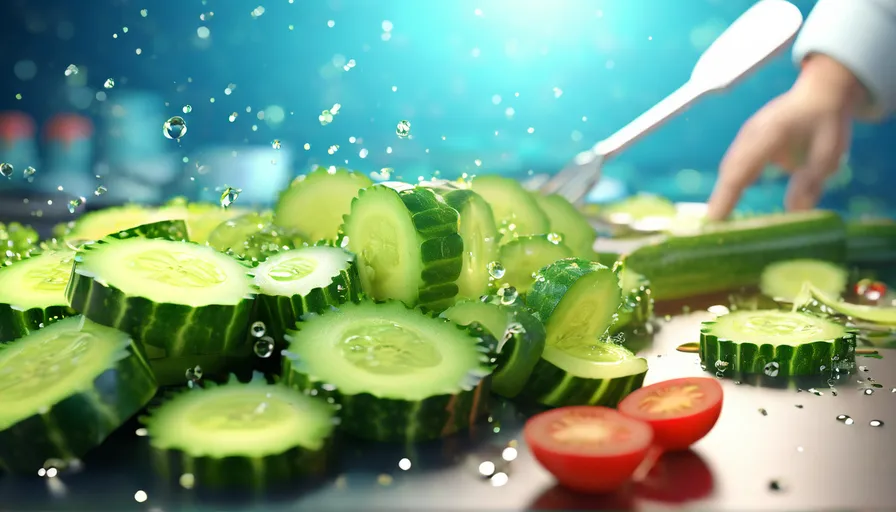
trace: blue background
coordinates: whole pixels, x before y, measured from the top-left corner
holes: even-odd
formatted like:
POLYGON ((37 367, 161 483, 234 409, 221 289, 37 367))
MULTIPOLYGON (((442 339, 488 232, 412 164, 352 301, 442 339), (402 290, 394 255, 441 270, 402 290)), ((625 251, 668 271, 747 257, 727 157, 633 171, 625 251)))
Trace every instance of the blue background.
MULTIPOLYGON (((278 138, 293 156, 291 175, 315 165, 345 165, 371 173, 387 166, 407 180, 439 171, 442 176, 489 172, 516 174, 557 170, 575 154, 616 130, 684 82, 703 48, 750 4, 751 0, 405 0, 383 1, 341 0, 142 0, 4 0, 0 20, 3 47, 0 56, 0 110, 21 109, 43 124, 54 112, 75 111, 96 117, 115 97, 148 90, 158 95, 158 113, 145 137, 158 137, 164 150, 186 156, 209 145, 260 146, 278 138), (189 128, 179 145, 162 137, 160 128, 167 117, 182 114, 189 128), (37 73, 23 81, 14 68, 22 60, 34 62, 37 73), (322 126, 317 117, 336 102, 342 106, 330 125, 322 126), (398 121, 410 120, 412 139, 400 139, 395 132, 398 121), (70 63, 82 71, 72 78, 63 73, 70 63), (114 78, 115 88, 103 89, 105 79, 114 78), (198 28, 207 27, 209 38, 199 38, 198 28), (278 123, 274 106, 281 108, 285 117, 278 123), (393 24, 385 41, 383 21, 393 24), (350 58, 357 64, 347 71, 343 67, 350 58), (191 114, 180 113, 186 103, 193 107, 191 114), (260 4, 265 12, 251 14, 260 4)), ((613 161, 606 172, 635 190, 653 191, 685 200, 704 200, 711 189, 717 164, 740 126, 758 107, 789 88, 797 73, 787 53, 727 93, 707 99, 613 161)), ((884 209, 894 182, 892 141, 896 139, 896 124, 856 127, 849 170, 833 181, 824 203, 858 213, 884 209)), ((776 209, 784 190, 780 178, 768 176, 744 200, 753 208, 776 209)), ((242 189, 264 185, 266 169, 240 179, 242 189)), ((116 149, 97 136, 97 160, 116 149)), ((795 2, 806 14, 815 2, 799 0, 795 2)))

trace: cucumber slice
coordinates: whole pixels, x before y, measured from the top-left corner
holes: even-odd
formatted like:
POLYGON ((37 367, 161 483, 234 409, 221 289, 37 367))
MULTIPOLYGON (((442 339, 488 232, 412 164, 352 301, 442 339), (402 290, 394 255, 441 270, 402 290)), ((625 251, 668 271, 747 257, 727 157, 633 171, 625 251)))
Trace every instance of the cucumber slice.
POLYGON ((13 222, 6 225, 0 222, 0 267, 11 264, 16 261, 19 261, 28 257, 35 253, 39 247, 39 237, 37 232, 29 226, 24 226, 18 222, 13 222))
POLYGON ((851 221, 846 224, 848 253, 847 258, 850 264, 873 266, 881 264, 888 265, 896 260, 896 220, 883 218, 881 219, 863 219, 855 221, 851 221))
POLYGON ((580 259, 564 259, 543 269, 526 299, 527 304, 545 324, 547 336, 545 350, 520 396, 548 406, 583 405, 614 406, 629 393, 642 385, 647 369, 646 360, 637 357, 625 348, 603 340, 614 322, 621 304, 619 278, 616 271, 599 264, 580 259))
POLYGON ((533 192, 532 194, 537 204, 549 219, 549 230, 562 236, 562 242, 571 249, 574 256, 588 259, 592 257, 594 243, 596 239, 596 232, 593 226, 578 209, 563 197, 558 195, 543 195, 533 192))
POLYGON ((98 240, 136 227, 163 221, 183 220, 186 224, 188 239, 198 243, 205 243, 208 234, 213 227, 230 218, 241 214, 242 210, 236 209, 224 210, 218 206, 201 203, 186 205, 179 204, 160 208, 152 208, 135 205, 107 208, 87 213, 76 220, 64 237, 68 240, 98 240))
POLYGON ((313 171, 294 180, 288 188, 281 193, 274 211, 274 223, 279 226, 294 229, 310 242, 336 239, 343 221, 343 217, 351 211, 352 203, 361 190, 372 185, 372 181, 364 175, 345 169, 328 169, 317 166, 313 171))
POLYGON ((208 236, 208 245, 231 256, 254 263, 265 260, 269 256, 278 252, 303 247, 304 242, 299 235, 292 230, 273 225, 271 214, 251 212, 226 221, 217 226, 208 236))
POLYGON ((656 195, 642 193, 602 207, 600 215, 604 221, 614 226, 644 232, 651 232, 664 231, 669 225, 671 220, 675 218, 678 213, 676 206, 672 201, 656 195))
POLYGON ((856 332, 836 322, 805 313, 775 310, 758 310, 754 311, 738 311, 719 316, 715 320, 703 323, 700 340, 700 356, 703 364, 715 371, 735 374, 765 374, 771 377, 806 376, 821 375, 835 368, 850 368, 854 363, 856 343, 856 332))
POLYGON ((176 198, 158 210, 158 214, 162 219, 175 220, 184 220, 188 228, 189 240, 201 244, 206 243, 211 232, 219 225, 228 220, 249 213, 245 209, 232 207, 222 208, 220 204, 208 203, 189 203, 185 200, 176 198))
POLYGON ((839 297, 846 289, 849 277, 848 272, 843 268, 826 261, 810 259, 796 259, 772 263, 765 268, 760 277, 760 290, 765 295, 779 301, 792 302, 800 295, 805 282, 809 282, 827 294, 839 297))
POLYGON ((110 237, 118 239, 135 238, 160 239, 176 241, 184 241, 189 240, 187 224, 182 220, 166 220, 138 226, 117 233, 109 234, 110 237))
MULTIPOLYGON (((294 329, 297 321, 306 313, 321 313, 333 306, 338 306, 348 301, 359 302, 360 280, 353 255, 339 248, 326 246, 316 246, 282 252, 270 257, 253 270, 252 274, 259 293, 257 297, 258 318, 265 323, 268 334, 278 341, 282 340, 288 329, 294 329)), ((277 353, 285 347, 278 345, 277 353)))
POLYGON ((75 253, 67 249, 49 251, 15 263, 7 267, 0 267, 0 343, 7 342, 20 337, 62 318, 75 314, 68 306, 65 289, 71 275, 75 253))
POLYGON ((507 398, 513 398, 519 394, 530 376, 544 349, 546 335, 544 326, 523 307, 468 300, 459 303, 443 312, 442 316, 459 325, 467 326, 477 322, 500 341, 497 348, 496 370, 493 374, 491 388, 494 393, 507 398))
POLYGON ((0 347, 0 468, 11 472, 33 474, 51 458, 69 462, 78 459, 100 444, 130 417, 148 403, 157 390, 157 384, 146 362, 127 335, 116 330, 93 323, 79 316, 64 319, 0 347))
POLYGON ((72 308, 98 323, 119 329, 130 334, 144 347, 151 358, 215 354, 238 357, 251 357, 252 347, 247 335, 252 298, 253 284, 246 267, 235 260, 208 247, 186 242, 132 238, 119 240, 108 238, 103 241, 87 245, 77 256, 73 275, 66 292, 72 308))
POLYGON ((519 237, 501 246, 500 251, 500 261, 505 270, 503 277, 497 280, 500 285, 512 286, 521 294, 527 293, 534 283, 539 270, 552 263, 559 260, 573 257, 573 252, 560 239, 556 234, 519 237))
POLYGON ((502 235, 502 243, 511 240, 516 236, 534 235, 547 233, 550 229, 550 223, 546 214, 541 210, 533 197, 516 180, 494 175, 484 175, 473 178, 471 188, 486 200, 490 205, 496 221, 496 227, 502 235))
POLYGON ((188 473, 196 489, 250 488, 259 491, 299 476, 319 473, 326 467, 328 446, 334 427, 334 407, 323 400, 304 395, 285 386, 267 384, 258 374, 251 382, 243 384, 231 379, 226 385, 189 389, 176 395, 152 410, 149 416, 143 418, 157 471, 168 480, 177 481, 188 473))
POLYGON ((617 320, 611 328, 611 333, 630 332, 645 325, 653 315, 654 303, 649 281, 643 276, 623 266, 619 271, 619 282, 623 297, 621 306, 618 312, 617 320))
POLYGON ((340 309, 310 318, 298 324, 299 331, 290 333, 288 353, 284 353, 283 378, 288 385, 333 399, 340 405, 341 425, 346 432, 358 437, 382 441, 412 441, 446 436, 474 424, 487 411, 492 355, 488 343, 492 336, 475 335, 446 320, 427 316, 396 301, 383 303, 344 304, 340 309))
POLYGON ((460 220, 459 233, 463 241, 463 264, 460 276, 457 281, 458 291, 457 297, 476 300, 487 293, 490 281, 488 264, 498 259, 498 239, 499 235, 491 208, 483 198, 471 190, 461 189, 437 188, 436 190, 445 200, 448 205, 458 211, 460 220))
POLYGON ((752 218, 706 225, 699 234, 647 238, 626 257, 626 265, 649 279, 655 300, 679 299, 757 285, 766 266, 777 261, 805 258, 809 258, 843 264, 846 256, 846 236, 843 220, 834 212, 810 211, 758 216, 752 218))
POLYGON ((804 306, 813 298, 833 310, 837 312, 855 319, 882 325, 896 326, 896 307, 862 305, 845 302, 817 287, 807 282, 804 290, 796 300, 794 305, 798 308, 804 306), (811 293, 811 297, 807 296, 811 293))
POLYGON ((409 306, 419 305, 434 310, 440 310, 452 305, 458 292, 457 280, 462 271, 464 243, 458 232, 459 214, 431 190, 420 187, 409 188, 398 192, 386 186, 376 185, 362 191, 352 203, 351 211, 343 228, 348 240, 347 248, 357 256, 363 292, 376 300, 397 299, 409 306))

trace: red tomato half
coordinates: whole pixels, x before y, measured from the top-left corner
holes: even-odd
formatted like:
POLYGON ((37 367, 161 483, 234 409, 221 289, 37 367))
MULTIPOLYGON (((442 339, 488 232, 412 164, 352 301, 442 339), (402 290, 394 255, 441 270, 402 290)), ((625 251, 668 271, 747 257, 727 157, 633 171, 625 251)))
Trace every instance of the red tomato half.
POLYGON ((667 451, 685 450, 710 432, 720 416, 723 399, 723 390, 715 379, 694 377, 676 379, 658 383, 636 390, 623 399, 618 406, 618 411, 626 416, 647 422, 653 429, 656 445, 667 451))
POLYGON ((561 407, 536 415, 527 421, 524 428, 524 438, 537 461, 555 477, 562 486, 581 492, 601 493, 615 490, 625 483, 645 458, 652 444, 653 436, 649 424, 623 416, 613 409, 592 406, 561 407))

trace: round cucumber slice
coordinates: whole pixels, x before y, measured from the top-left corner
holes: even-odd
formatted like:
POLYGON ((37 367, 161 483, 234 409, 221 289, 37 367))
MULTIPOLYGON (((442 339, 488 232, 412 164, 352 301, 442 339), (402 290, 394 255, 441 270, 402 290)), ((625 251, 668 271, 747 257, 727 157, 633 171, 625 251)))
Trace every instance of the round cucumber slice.
POLYGON ((610 329, 613 334, 625 331, 630 332, 645 325, 653 315, 654 303, 649 281, 642 275, 623 266, 619 271, 619 282, 623 297, 622 304, 618 312, 617 320, 610 329))
POLYGON ((283 339, 287 329, 295 329, 296 322, 306 313, 321 313, 333 306, 337 306, 349 301, 356 302, 360 300, 360 280, 353 255, 339 248, 327 246, 316 246, 281 252, 270 257, 252 271, 259 294, 256 298, 258 305, 258 318, 267 325, 268 334, 278 342, 283 339))
POLYGON ((398 299, 409 306, 419 305, 432 310, 441 310, 453 304, 458 291, 457 280, 461 275, 464 244, 459 232, 459 214, 431 190, 419 186, 398 191, 387 186, 377 185, 362 191, 354 201, 343 229, 348 239, 347 248, 357 256, 362 288, 367 295, 376 300, 398 299))
POLYGON ((208 236, 208 245, 220 251, 243 260, 247 260, 253 263, 264 260, 269 256, 278 252, 302 247, 305 243, 293 230, 273 225, 270 214, 251 212, 235 218, 227 220, 215 227, 208 236))
POLYGON ((774 310, 758 310, 754 311, 737 311, 718 317, 713 321, 703 323, 700 342, 700 356, 703 364, 715 371, 737 374, 765 374, 772 377, 805 376, 820 375, 835 368, 848 369, 855 364, 856 331, 835 322, 806 313, 774 310))
POLYGON ((444 319, 430 317, 395 301, 381 303, 347 303, 337 310, 313 316, 298 324, 299 331, 290 332, 288 352, 284 354, 284 382, 302 391, 309 390, 333 399, 341 405, 342 428, 352 435, 380 441, 410 441, 442 437, 470 426, 487 411, 492 355, 488 345, 490 337, 475 335, 444 319))
POLYGON ((334 427, 334 407, 323 400, 305 395, 286 386, 266 384, 259 374, 250 383, 239 383, 234 378, 224 385, 190 389, 177 394, 152 410, 149 416, 143 418, 158 471, 167 479, 177 481, 186 473, 197 488, 219 488, 248 487, 258 490, 303 475, 318 473, 325 468, 329 443, 334 427))
POLYGON ((237 261, 208 247, 191 243, 137 238, 107 240, 87 245, 77 256, 73 276, 66 293, 73 308, 97 323, 117 328, 132 335, 148 352, 152 358, 215 354, 251 357, 252 345, 247 335, 252 298, 253 284, 246 267, 237 261))
POLYGON ((671 220, 677 216, 678 210, 673 202, 665 198, 651 194, 638 194, 618 202, 604 206, 601 210, 601 216, 604 220, 612 225, 638 231, 654 232, 667 230, 671 220))
POLYGON ((468 300, 459 303, 443 312, 441 316, 463 326, 467 326, 477 322, 498 339, 496 369, 492 377, 492 392, 510 399, 519 394, 530 376, 544 349, 546 336, 544 326, 522 307, 468 300))
POLYGON ((33 474, 49 459, 57 459, 67 462, 78 459, 99 444, 130 417, 148 403, 157 390, 157 384, 149 367, 126 334, 91 322, 80 316, 64 319, 0 347, 0 467, 9 471, 33 474))
POLYGON ((503 277, 496 280, 500 286, 512 286, 521 294, 526 294, 535 282, 538 271, 556 261, 572 257, 574 253, 561 240, 560 235, 555 234, 519 237, 501 246, 500 251, 500 261, 505 270, 503 277))
POLYGON ((457 281, 458 291, 457 297, 476 300, 487 293, 490 280, 488 264, 498 259, 498 233, 491 207, 483 198, 470 189, 443 188, 435 189, 445 200, 448 205, 458 211, 460 220, 459 233, 463 241, 463 262, 460 276, 457 281))
POLYGON ((532 191, 533 197, 540 208, 548 217, 550 226, 549 230, 562 236, 563 243, 571 249, 575 257, 590 259, 593 252, 593 248, 596 237, 596 232, 593 226, 577 208, 563 197, 555 194, 545 196, 532 191))
POLYGON ((279 226, 294 229, 310 242, 316 242, 322 240, 336 240, 345 215, 350 213, 353 201, 361 190, 372 185, 372 181, 365 175, 341 168, 328 169, 317 166, 313 171, 294 180, 288 188, 281 193, 274 211, 274 223, 279 226))
POLYGON ((793 302, 801 293, 804 283, 808 282, 826 294, 838 297, 845 291, 849 278, 848 272, 843 268, 828 261, 809 259, 794 259, 773 263, 765 267, 760 277, 760 289, 764 295, 780 301, 793 302))
POLYGON ((0 267, 0 343, 10 341, 47 325, 54 321, 75 314, 68 305, 65 290, 71 276, 75 253, 67 249, 45 251, 39 255, 19 261, 7 267, 0 267))
POLYGON ((484 198, 490 205, 494 215, 498 231, 503 235, 501 242, 511 241, 515 236, 533 235, 547 233, 550 229, 550 223, 548 217, 539 207, 535 200, 523 187, 518 181, 508 178, 495 175, 481 175, 474 178, 471 185, 472 190, 484 198))

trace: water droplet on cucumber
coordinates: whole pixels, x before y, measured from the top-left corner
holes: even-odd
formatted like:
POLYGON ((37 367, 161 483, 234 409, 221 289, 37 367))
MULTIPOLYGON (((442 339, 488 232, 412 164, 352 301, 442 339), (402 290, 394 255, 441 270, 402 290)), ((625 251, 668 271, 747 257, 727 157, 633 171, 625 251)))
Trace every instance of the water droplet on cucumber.
POLYGON ((252 337, 260 338, 264 336, 266 332, 266 328, 265 324, 261 321, 256 321, 251 325, 250 330, 252 337))
POLYGON ((273 353, 275 345, 274 340, 268 336, 264 336, 256 341, 254 345, 254 352, 257 356, 262 358, 266 358, 270 357, 273 353))
POLYGON ((185 376, 188 381, 192 383, 196 383, 201 380, 203 373, 202 368, 198 365, 194 366, 196 367, 188 368, 185 373, 185 376))
POLYGON ((872 427, 882 427, 884 426, 884 422, 880 420, 871 420, 868 424, 872 427))
POLYGON ((563 239, 562 235, 558 233, 550 233, 548 234, 547 235, 547 240, 553 244, 557 245, 561 243, 563 239))
POLYGON ((501 298, 501 303, 505 305, 509 305, 515 302, 519 296, 518 292, 515 287, 511 286, 506 286, 499 289, 499 294, 501 298))
POLYGON ((846 425, 853 425, 854 421, 850 416, 841 414, 836 417, 837 421, 838 421, 845 424, 846 425))
POLYGON ((505 274, 505 269, 501 263, 497 261, 492 261, 487 264, 487 268, 490 276, 493 279, 501 279, 505 274))
POLYGON ((765 365, 764 370, 765 375, 772 377, 777 377, 779 373, 780 369, 780 364, 774 361, 765 365))

